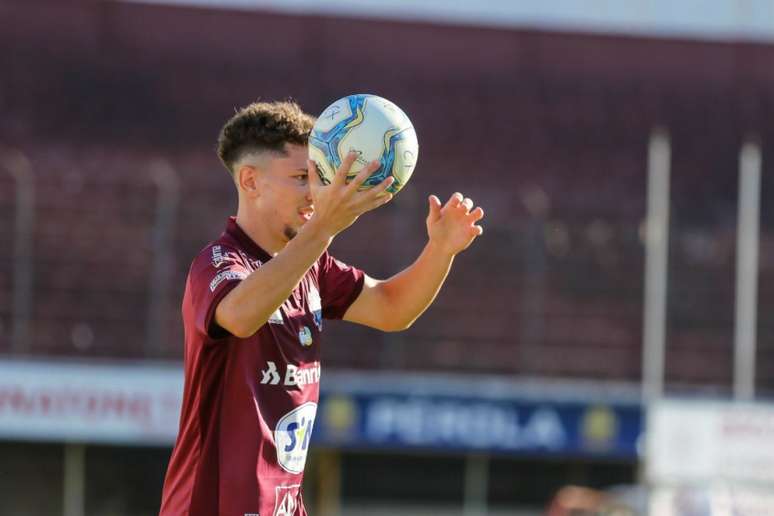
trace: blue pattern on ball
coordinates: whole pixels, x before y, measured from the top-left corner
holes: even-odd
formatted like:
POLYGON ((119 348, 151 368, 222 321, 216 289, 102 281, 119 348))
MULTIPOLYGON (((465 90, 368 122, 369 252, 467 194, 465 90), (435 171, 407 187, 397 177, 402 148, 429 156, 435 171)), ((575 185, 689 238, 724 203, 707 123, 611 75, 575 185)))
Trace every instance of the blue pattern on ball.
MULTIPOLYGON (((364 118, 363 113, 368 101, 374 95, 364 94, 348 96, 350 115, 327 131, 313 130, 309 137, 309 145, 313 146, 322 152, 328 162, 333 166, 334 170, 341 166, 341 161, 338 150, 339 145, 350 129, 360 124, 364 118)), ((379 184, 392 173, 395 162, 396 143, 406 138, 407 131, 413 128, 408 127, 390 136, 389 140, 381 158, 381 166, 364 182, 364 186, 374 186, 379 184)), ((395 176, 393 184, 386 190, 391 193, 397 192, 402 186, 395 176)), ((320 172, 320 178, 324 184, 329 184, 329 180, 320 172)), ((324 112, 321 117, 327 116, 324 112)), ((351 175, 348 180, 355 176, 351 175)))
MULTIPOLYGON (((396 144, 401 140, 405 139, 406 133, 411 128, 406 128, 395 134, 391 135, 387 148, 383 154, 381 160, 381 165, 364 183, 364 185, 371 186, 375 186, 392 174, 393 168, 395 161, 395 156, 396 144)), ((393 193, 400 189, 401 185, 397 177, 394 177, 393 183, 387 189, 388 192, 393 193)))
POLYGON ((348 127, 353 122, 360 118, 360 122, 349 127, 353 127, 360 124, 363 118, 363 114, 368 98, 372 96, 360 94, 348 97, 351 112, 350 116, 338 123, 328 131, 320 131, 314 130, 310 136, 310 143, 322 151, 330 163, 333 165, 334 169, 338 169, 342 163, 337 150, 339 143, 347 133, 343 129, 348 127))

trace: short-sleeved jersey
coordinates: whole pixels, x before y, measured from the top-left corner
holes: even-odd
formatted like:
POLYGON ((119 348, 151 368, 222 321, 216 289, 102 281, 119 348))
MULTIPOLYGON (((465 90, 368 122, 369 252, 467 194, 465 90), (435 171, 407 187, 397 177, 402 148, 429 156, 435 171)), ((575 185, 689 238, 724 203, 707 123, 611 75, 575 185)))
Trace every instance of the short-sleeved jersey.
POLYGON ((241 339, 230 334, 215 323, 214 314, 218 304, 236 285, 272 258, 243 232, 232 216, 220 238, 206 247, 193 261, 188 275, 182 308, 185 336, 184 364, 185 380, 179 433, 169 464, 162 494, 161 516, 305 516, 300 487, 319 397, 320 365, 320 338, 324 319, 341 318, 362 290, 364 275, 359 269, 345 265, 325 252, 303 277, 289 297, 252 337, 241 339))

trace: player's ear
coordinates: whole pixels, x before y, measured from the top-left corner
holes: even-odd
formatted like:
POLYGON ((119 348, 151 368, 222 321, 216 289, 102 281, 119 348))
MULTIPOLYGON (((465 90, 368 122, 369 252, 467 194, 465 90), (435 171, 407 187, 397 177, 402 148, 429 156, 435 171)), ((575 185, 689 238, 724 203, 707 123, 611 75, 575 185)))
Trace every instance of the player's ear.
POLYGON ((260 194, 258 171, 253 165, 241 164, 235 171, 235 180, 239 191, 250 197, 258 197, 260 194))

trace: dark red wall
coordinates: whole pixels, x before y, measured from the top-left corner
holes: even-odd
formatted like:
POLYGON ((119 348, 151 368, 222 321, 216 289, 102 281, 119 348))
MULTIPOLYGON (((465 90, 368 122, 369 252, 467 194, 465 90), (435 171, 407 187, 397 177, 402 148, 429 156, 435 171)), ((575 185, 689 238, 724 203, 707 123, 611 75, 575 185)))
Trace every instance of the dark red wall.
MULTIPOLYGON (((774 45, 701 42, 479 28, 84 1, 0 1, 0 143, 23 151, 32 162, 38 187, 36 250, 34 352, 119 356, 145 355, 145 329, 153 248, 150 239, 156 191, 147 174, 151 158, 164 158, 178 171, 183 189, 174 249, 167 346, 151 353, 179 358, 180 336, 177 308, 188 263, 199 248, 216 235, 235 203, 231 186, 212 153, 216 131, 234 109, 255 99, 296 98, 313 114, 340 95, 369 91, 392 99, 411 116, 422 148, 415 178, 390 207, 366 216, 333 244, 337 255, 380 277, 409 264, 424 242, 425 195, 464 191, 487 210, 485 235, 457 261, 448 285, 430 311, 407 333, 389 336, 345 325, 329 325, 328 365, 485 371, 637 379, 640 367, 643 255, 639 230, 645 213, 646 140, 655 124, 669 128, 673 145, 672 218, 668 371, 670 380, 727 385, 731 370, 737 158, 741 138, 754 133, 764 144, 761 308, 759 325, 761 385, 766 387, 774 370, 774 329, 766 316, 774 305, 772 245, 771 161, 774 139, 774 45), (92 328, 94 340, 80 349, 72 345, 73 326, 92 328)), ((0 322, 10 327, 10 254, 4 254, 0 279, 0 322)), ((3 246, 11 243, 12 183, 0 177, 3 246)))

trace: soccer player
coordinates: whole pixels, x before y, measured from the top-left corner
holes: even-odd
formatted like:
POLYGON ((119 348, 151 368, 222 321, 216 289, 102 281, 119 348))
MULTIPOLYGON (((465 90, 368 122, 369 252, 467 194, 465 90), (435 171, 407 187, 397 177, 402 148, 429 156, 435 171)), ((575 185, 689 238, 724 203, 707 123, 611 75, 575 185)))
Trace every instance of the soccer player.
POLYGON ((221 236, 202 250, 190 266, 182 307, 185 334, 184 367, 185 382, 179 433, 166 474, 160 514, 164 516, 305 516, 300 488, 319 395, 322 319, 342 319, 386 331, 406 330, 432 302, 448 274, 454 258, 482 233, 483 210, 457 192, 443 205, 435 195, 429 196, 428 242, 415 262, 387 280, 375 280, 359 269, 336 260, 327 250, 333 239, 361 215, 390 201, 391 176, 370 190, 357 189, 380 165, 372 162, 348 184, 345 177, 356 157, 353 152, 345 159, 331 184, 323 187, 313 163, 307 159, 307 142, 314 120, 292 102, 254 103, 238 111, 221 129, 217 153, 233 179, 238 193, 238 213, 229 219, 221 236))

